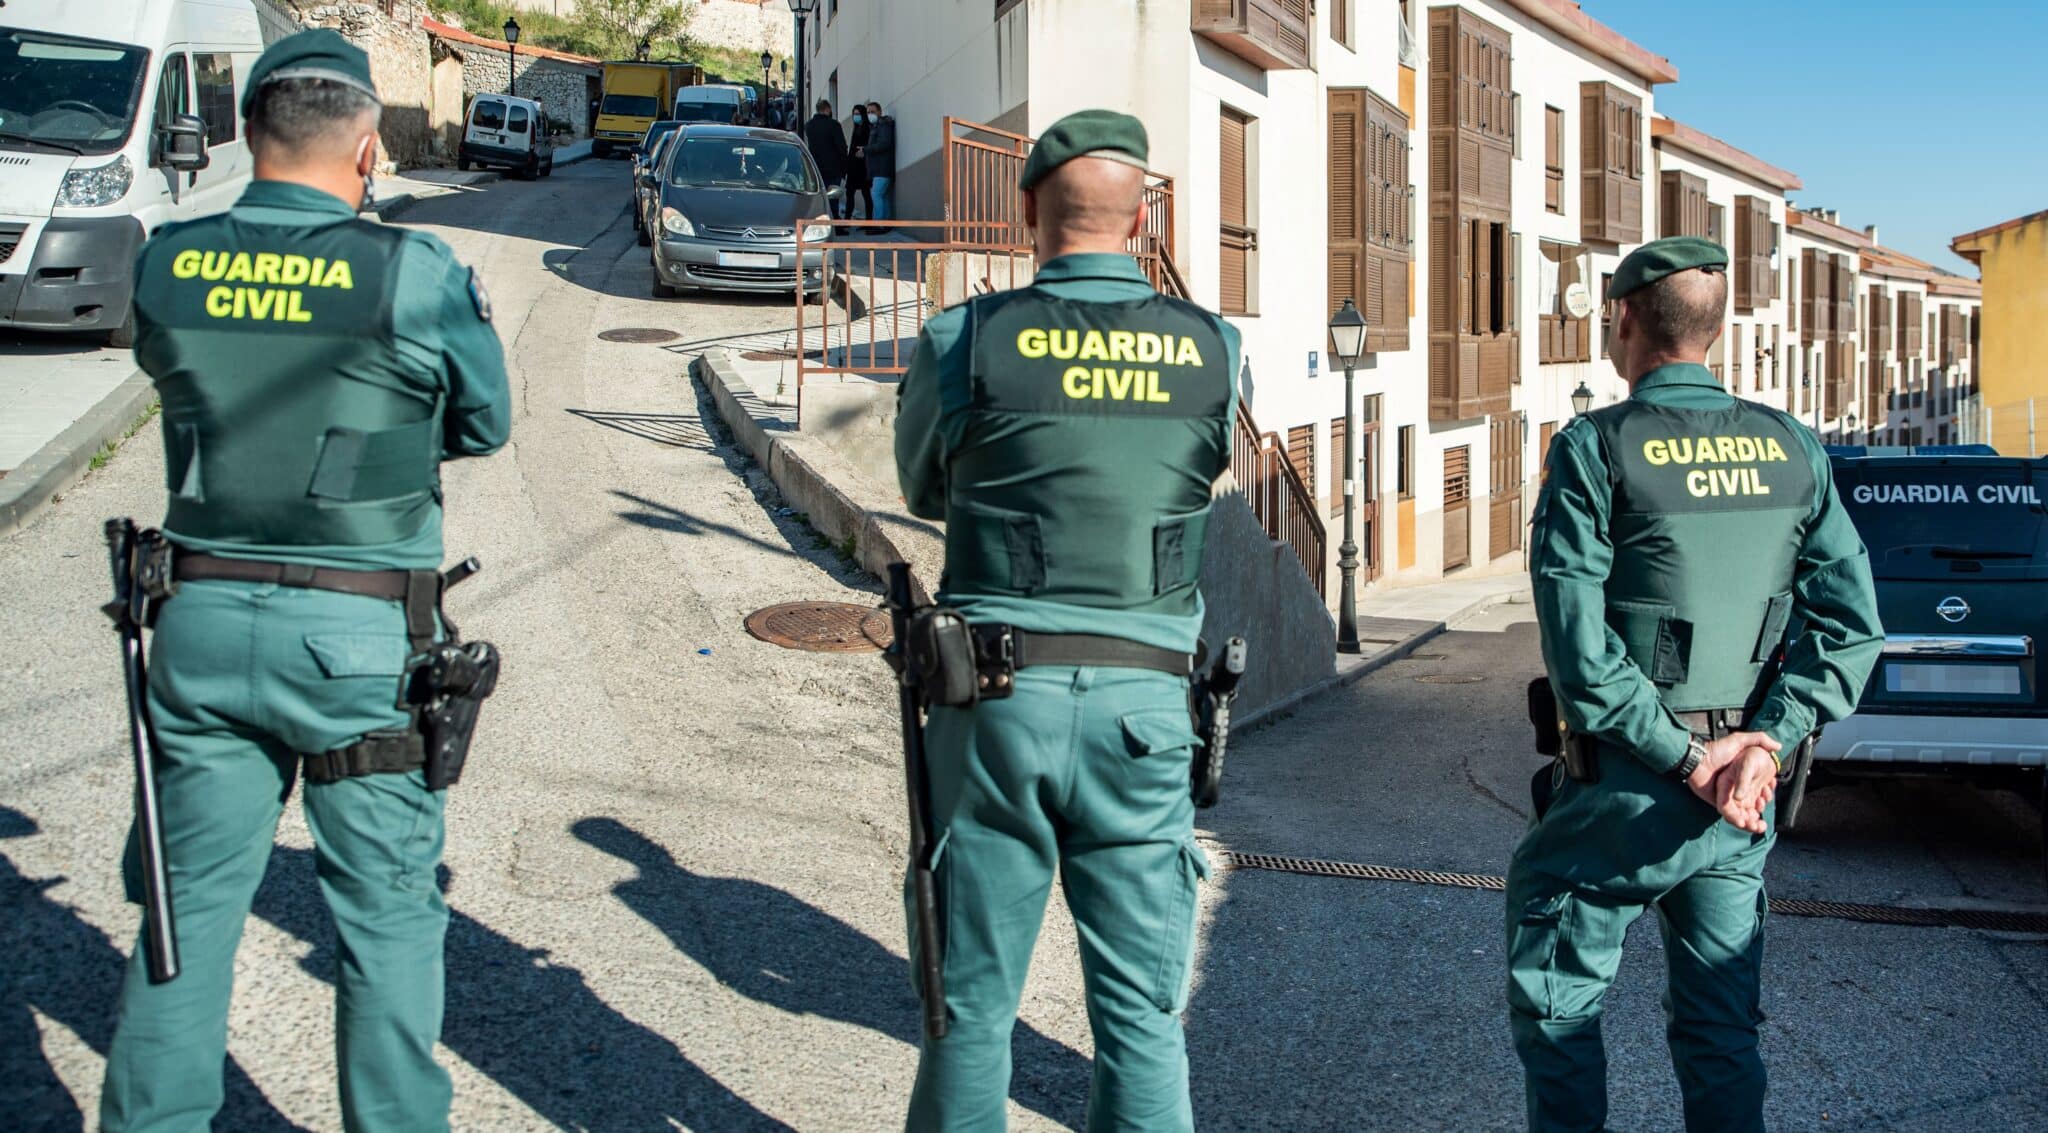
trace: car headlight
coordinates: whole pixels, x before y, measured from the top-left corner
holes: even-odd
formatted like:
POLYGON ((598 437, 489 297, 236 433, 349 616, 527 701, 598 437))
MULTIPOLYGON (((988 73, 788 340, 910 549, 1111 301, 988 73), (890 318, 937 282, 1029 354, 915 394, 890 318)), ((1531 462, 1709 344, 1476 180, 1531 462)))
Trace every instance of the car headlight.
POLYGON ((664 229, 672 235, 684 237, 692 237, 696 235, 694 227, 688 218, 675 208, 664 206, 661 210, 661 219, 664 229))
POLYGON ((827 240, 832 236, 833 226, 828 223, 814 223, 805 225, 801 238, 806 242, 815 242, 827 240))
POLYGON ((102 207, 119 200, 132 185, 133 168, 125 155, 108 164, 86 169, 74 169, 67 172, 61 184, 54 202, 56 207, 84 208, 102 207))

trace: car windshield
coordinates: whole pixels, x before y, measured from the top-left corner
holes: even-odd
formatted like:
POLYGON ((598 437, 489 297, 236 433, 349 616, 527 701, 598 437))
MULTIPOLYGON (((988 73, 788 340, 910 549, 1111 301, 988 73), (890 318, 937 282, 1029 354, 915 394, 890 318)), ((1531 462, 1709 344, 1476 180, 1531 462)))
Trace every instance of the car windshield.
POLYGON ((600 114, 652 118, 658 115, 657 101, 655 97, 647 95, 608 94, 603 97, 600 108, 600 114))
POLYGON ((685 137, 669 163, 669 184, 680 187, 716 187, 808 194, 820 192, 818 179, 804 151, 796 144, 754 137, 685 137))
POLYGON ((679 122, 672 120, 664 120, 653 124, 643 139, 640 149, 644 153, 652 153, 657 149, 661 141, 678 126, 679 122))
POLYGON ((678 119, 684 122, 728 124, 733 123, 736 104, 712 102, 685 102, 678 105, 676 111, 678 119))
POLYGON ((126 45, 0 27, 0 147, 12 149, 50 149, 81 154, 113 153, 126 141, 132 129, 141 90, 146 51, 126 45))
POLYGON ((1835 466, 1837 490, 1869 552, 1874 574, 1883 579, 1946 578, 1960 571, 2001 573, 2048 564, 2048 474, 2019 461, 1991 460, 1974 465, 1962 460, 1838 461, 1835 466))

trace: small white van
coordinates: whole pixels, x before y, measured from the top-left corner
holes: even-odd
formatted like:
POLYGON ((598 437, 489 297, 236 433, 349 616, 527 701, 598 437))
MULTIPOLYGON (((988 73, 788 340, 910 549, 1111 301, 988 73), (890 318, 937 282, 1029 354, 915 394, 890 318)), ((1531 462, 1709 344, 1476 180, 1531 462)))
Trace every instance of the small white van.
POLYGON ((132 342, 132 266, 143 239, 163 223, 226 211, 252 175, 239 107, 244 82, 264 44, 251 0, 8 0, 0 8, 0 326, 105 333, 116 347, 132 342))
POLYGON ((458 148, 458 168, 467 172, 472 166, 503 169, 530 180, 551 175, 554 163, 553 127, 540 103, 526 98, 494 94, 478 94, 471 102, 458 148))
POLYGON ((709 123, 725 125, 751 125, 756 118, 756 94, 751 87, 727 84, 710 84, 685 87, 677 94, 673 118, 684 123, 709 123))

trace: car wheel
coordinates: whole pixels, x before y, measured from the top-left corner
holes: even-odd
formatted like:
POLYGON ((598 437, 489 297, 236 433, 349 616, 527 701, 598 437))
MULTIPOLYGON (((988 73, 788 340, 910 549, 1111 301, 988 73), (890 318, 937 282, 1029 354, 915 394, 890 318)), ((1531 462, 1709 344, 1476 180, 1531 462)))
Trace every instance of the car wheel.
POLYGON ((677 297, 677 289, 666 283, 660 273, 659 265, 655 265, 654 270, 652 288, 653 297, 659 299, 671 299, 677 297))
POLYGON ((540 174, 543 177, 550 177, 554 168, 554 162, 551 155, 542 166, 540 174))
POLYGON ((132 302, 121 324, 107 333, 106 344, 110 349, 131 349, 134 344, 136 329, 134 309, 132 302))
POLYGON ((522 179, 531 181, 539 179, 539 158, 535 155, 529 154, 519 174, 522 179))
POLYGON ((598 159, 605 159, 610 155, 611 149, 610 143, 605 141, 594 141, 592 144, 592 155, 598 159))
POLYGON ((636 210, 636 219, 637 243, 642 246, 652 246, 652 234, 648 225, 642 222, 636 210))
POLYGON ((472 162, 467 156, 458 157, 458 170, 464 172, 470 171, 472 167, 472 162))

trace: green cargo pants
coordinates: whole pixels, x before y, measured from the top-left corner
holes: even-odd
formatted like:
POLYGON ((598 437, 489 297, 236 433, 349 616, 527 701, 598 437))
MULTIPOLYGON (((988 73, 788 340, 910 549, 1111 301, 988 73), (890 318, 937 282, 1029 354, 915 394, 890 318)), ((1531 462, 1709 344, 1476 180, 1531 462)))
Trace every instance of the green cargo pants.
POLYGON ((1171 1133, 1193 1129, 1181 1020, 1190 982, 1198 886, 1209 868, 1193 838, 1189 780, 1192 736, 1185 679, 1134 669, 1047 666, 1019 672, 1014 696, 968 709, 935 708, 926 728, 937 841, 937 884, 949 1033, 924 1045, 906 1126, 915 1133, 1003 1130, 1011 1066, 1011 1035, 1029 963, 1056 870, 1077 928, 1095 1055, 1087 1122, 1089 1132, 1171 1133))
POLYGON ((1533 822, 1513 858, 1506 887, 1510 1028, 1525 1070, 1528 1126, 1537 1131, 1596 1131, 1606 1120, 1606 1063, 1600 1031, 1602 997, 1615 976, 1627 927, 1649 906, 1656 907, 1667 955, 1666 1034, 1682 1093, 1686 1129, 1719 1133, 1762 1133, 1766 1078, 1758 1047, 1763 932, 1767 903, 1761 871, 1776 834, 1751 835, 1725 822, 1681 782, 1655 774, 1638 760, 1613 748, 1602 748, 1600 782, 1585 785, 1563 778, 1548 810, 1533 822))
MULTIPOLYGON (((299 754, 341 747, 369 731, 402 726, 408 717, 395 707, 408 647, 397 602, 279 586, 207 581, 185 583, 161 611, 151 651, 150 691, 170 876, 183 973, 165 986, 149 985, 139 946, 126 969, 101 1103, 102 1127, 110 1133, 202 1133, 222 1102, 228 1012, 236 948, 271 852, 276 826, 297 774, 299 754)), ((336 923, 336 1037, 344 1125, 352 1133, 446 1130, 451 1091, 449 1075, 432 1059, 442 1020, 445 908, 435 877, 443 842, 443 799, 414 771, 306 785, 303 804, 314 841, 319 884, 336 923)))

